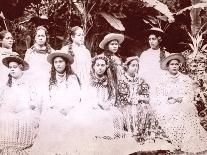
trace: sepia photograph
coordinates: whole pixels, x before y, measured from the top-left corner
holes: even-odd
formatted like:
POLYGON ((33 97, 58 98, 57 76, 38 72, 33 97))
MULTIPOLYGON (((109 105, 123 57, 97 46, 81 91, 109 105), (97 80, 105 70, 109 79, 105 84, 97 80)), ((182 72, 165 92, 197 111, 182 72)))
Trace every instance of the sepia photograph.
POLYGON ((0 155, 207 155, 207 0, 0 0, 0 155))

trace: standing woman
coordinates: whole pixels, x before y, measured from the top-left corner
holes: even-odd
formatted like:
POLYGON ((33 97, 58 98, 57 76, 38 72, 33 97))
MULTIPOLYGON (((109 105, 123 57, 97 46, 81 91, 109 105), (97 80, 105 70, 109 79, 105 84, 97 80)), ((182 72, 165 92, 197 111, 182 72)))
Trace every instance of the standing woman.
POLYGON ((139 73, 140 77, 141 77, 146 80, 146 81, 149 85, 150 89, 150 93, 153 92, 157 84, 162 76, 164 71, 160 69, 160 63, 167 53, 162 46, 163 41, 164 37, 164 31, 159 28, 154 27, 146 31, 145 35, 148 37, 148 40, 150 48, 145 51, 144 50, 140 56, 140 62, 139 64, 140 68, 139 73))
POLYGON ((181 54, 177 54, 173 53, 166 57, 161 63, 161 68, 167 71, 165 76, 162 79, 160 83, 156 89, 156 94, 153 99, 153 107, 159 120, 161 126, 167 135, 170 139, 176 150, 180 150, 189 153, 201 153, 206 154, 207 146, 207 133, 204 129, 200 124, 200 122, 195 105, 194 96, 194 92, 192 84, 192 80, 187 76, 179 72, 180 65, 184 63, 184 58, 181 54))
POLYGON ((124 41, 124 35, 115 33, 110 33, 106 35, 100 43, 99 46, 102 49, 104 49, 104 52, 100 55, 102 55, 106 56, 109 60, 109 66, 111 73, 111 78, 115 80, 115 85, 117 82, 117 66, 121 65, 122 64, 121 59, 115 54, 117 53, 121 43, 124 41))
POLYGON ((28 78, 34 80, 36 85, 37 85, 39 90, 37 91, 43 91, 47 87, 48 83, 50 67, 50 65, 47 61, 47 56, 53 51, 54 51, 48 43, 48 33, 45 27, 41 26, 36 27, 35 41, 34 45, 31 48, 26 51, 24 60, 28 62, 30 65, 30 69, 27 73, 28 78))
POLYGON ((74 57, 74 62, 71 66, 73 70, 76 74, 80 80, 81 85, 84 86, 88 85, 89 84, 89 80, 91 63, 91 55, 89 50, 85 47, 84 43, 85 39, 85 35, 82 28, 78 26, 76 26, 71 28, 71 34, 69 40, 70 40, 68 44, 60 49, 62 50, 69 53, 70 54, 74 57))
POLYGON ((38 136, 36 141, 32 149, 31 154, 40 154, 44 155, 59 154, 74 154, 74 147, 72 147, 73 143, 71 141, 73 137, 72 130, 73 125, 69 122, 71 122, 70 113, 75 106, 79 103, 80 99, 80 86, 79 81, 77 77, 73 72, 71 68, 71 64, 73 63, 73 57, 70 55, 59 50, 52 53, 47 57, 48 62, 52 65, 51 70, 51 74, 48 87, 49 93, 43 104, 43 109, 41 117, 40 128, 38 136))
POLYGON ((1 83, 0 84, 3 85, 1 84, 5 85, 6 83, 7 77, 6 77, 8 74, 8 70, 2 63, 2 59, 8 56, 13 55, 17 55, 17 53, 12 51, 12 47, 14 42, 14 40, 11 33, 8 31, 4 30, 0 32, 0 39, 1 43, 0 52, 0 69, 1 75, 0 79, 1 83))
POLYGON ((30 82, 25 79, 24 75, 24 71, 28 70, 29 66, 27 62, 22 59, 18 56, 7 56, 2 61, 5 66, 9 68, 9 76, 7 84, 3 88, 0 98, 0 154, 5 155, 11 154, 14 155, 27 155, 30 147, 32 146, 37 133, 38 124, 38 120, 40 109, 39 110, 40 101, 37 97, 37 93, 35 88, 30 82))

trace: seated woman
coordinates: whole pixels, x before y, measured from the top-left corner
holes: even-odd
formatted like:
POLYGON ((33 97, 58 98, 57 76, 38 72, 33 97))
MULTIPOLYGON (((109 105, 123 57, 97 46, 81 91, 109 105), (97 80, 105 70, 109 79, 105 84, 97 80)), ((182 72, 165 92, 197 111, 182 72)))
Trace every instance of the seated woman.
POLYGON ((82 125, 87 123, 88 127, 85 127, 86 131, 84 132, 88 133, 90 139, 94 139, 91 142, 91 146, 87 146, 92 148, 93 152, 88 154, 111 155, 115 155, 119 154, 120 155, 129 154, 137 151, 137 145, 135 139, 132 138, 131 135, 126 135, 122 129, 121 131, 120 126, 118 118, 121 118, 122 116, 118 109, 114 107, 115 101, 115 91, 112 83, 113 83, 109 76, 107 71, 109 66, 109 60, 105 55, 96 56, 92 59, 91 76, 90 81, 90 85, 85 93, 85 98, 82 98, 83 106, 85 106, 84 112, 80 114, 84 116, 82 125))
POLYGON ((73 150, 71 139, 73 138, 72 131, 71 117, 70 116, 72 110, 80 101, 80 86, 79 81, 77 77, 73 72, 71 68, 71 64, 73 63, 73 57, 67 53, 62 51, 58 50, 48 55, 47 60, 52 65, 51 70, 51 76, 49 80, 49 84, 48 89, 49 91, 47 96, 44 100, 43 108, 41 117, 40 128, 38 136, 34 145, 31 151, 31 153, 35 155, 38 154, 46 155, 55 154, 65 154, 69 153, 70 154, 73 150))
MULTIPOLYGON (((120 111, 123 115, 122 126, 123 130, 130 132, 133 137, 135 137, 138 143, 141 144, 151 141, 159 140, 159 143, 165 142, 166 147, 160 145, 160 147, 156 146, 153 142, 152 145, 145 144, 146 150, 151 151, 159 149, 169 149, 169 145, 167 142, 167 138, 163 131, 160 127, 156 119, 153 111, 149 102, 150 98, 149 97, 149 87, 147 83, 143 79, 138 76, 139 60, 138 56, 127 57, 124 63, 122 68, 119 67, 119 72, 123 72, 118 77, 118 88, 117 99, 115 105, 120 111)), ((141 150, 141 147, 138 148, 141 150)))
MULTIPOLYGON (((167 70, 167 72, 156 89, 156 94, 152 101, 154 109, 159 121, 160 125, 163 129, 167 135, 174 146, 174 150, 180 150, 189 153, 196 153, 201 152, 207 150, 207 132, 201 127, 196 108, 194 104, 194 93, 191 79, 187 75, 183 75, 179 70, 180 65, 184 63, 184 59, 182 55, 173 53, 166 57, 161 63, 161 67, 163 70, 167 70)), ((205 155, 207 152, 203 152, 205 155)))
POLYGON ((29 64, 18 56, 8 56, 3 58, 2 62, 5 66, 9 68, 9 78, 7 84, 3 86, 2 91, 0 97, 0 150, 1 154, 23 155, 28 154, 28 149, 32 146, 37 133, 38 126, 39 120, 40 108, 39 110, 40 105, 40 101, 37 97, 37 92, 34 86, 29 81, 25 79, 24 75, 24 71, 29 70, 29 64))

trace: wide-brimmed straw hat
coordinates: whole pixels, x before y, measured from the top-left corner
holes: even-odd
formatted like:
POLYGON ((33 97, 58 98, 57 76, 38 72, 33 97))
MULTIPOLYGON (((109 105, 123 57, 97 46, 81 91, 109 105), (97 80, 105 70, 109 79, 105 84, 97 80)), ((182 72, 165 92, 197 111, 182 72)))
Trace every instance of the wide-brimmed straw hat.
POLYGON ((73 56, 72 56, 64 51, 62 50, 56 50, 56 51, 52 53, 47 56, 47 61, 51 64, 53 64, 53 60, 57 57, 61 57, 66 59, 67 61, 68 59, 68 63, 71 64, 75 61, 74 60, 73 56))
POLYGON ((160 66, 161 64, 161 69, 166 70, 167 70, 168 66, 167 66, 169 62, 169 61, 174 60, 179 60, 179 61, 182 65, 185 61, 185 58, 179 53, 172 53, 170 54, 162 60, 160 66))
POLYGON ((151 34, 155 34, 159 36, 164 37, 164 32, 161 28, 153 27, 152 28, 145 30, 144 33, 147 37, 148 36, 151 34))
POLYGON ((23 68, 21 69, 24 71, 29 69, 29 64, 21 58, 20 59, 19 55, 11 55, 9 56, 8 56, 2 59, 2 63, 7 67, 9 67, 9 63, 12 62, 17 62, 18 64, 22 64, 23 68))
POLYGON ((99 46, 101 49, 105 49, 106 44, 111 41, 113 40, 117 40, 120 45, 124 40, 124 35, 122 34, 114 33, 110 33, 106 35, 100 43, 99 46))

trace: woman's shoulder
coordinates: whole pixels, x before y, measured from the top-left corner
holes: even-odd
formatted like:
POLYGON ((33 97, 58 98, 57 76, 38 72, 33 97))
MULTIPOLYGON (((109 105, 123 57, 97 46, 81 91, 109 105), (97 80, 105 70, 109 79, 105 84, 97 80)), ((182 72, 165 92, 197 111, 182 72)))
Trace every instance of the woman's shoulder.
POLYGON ((181 78, 183 82, 187 82, 191 83, 193 80, 187 75, 180 73, 180 78, 181 78))
POLYGON ((75 74, 71 74, 68 78, 68 81, 72 82, 70 81, 74 81, 78 82, 78 78, 75 74))

